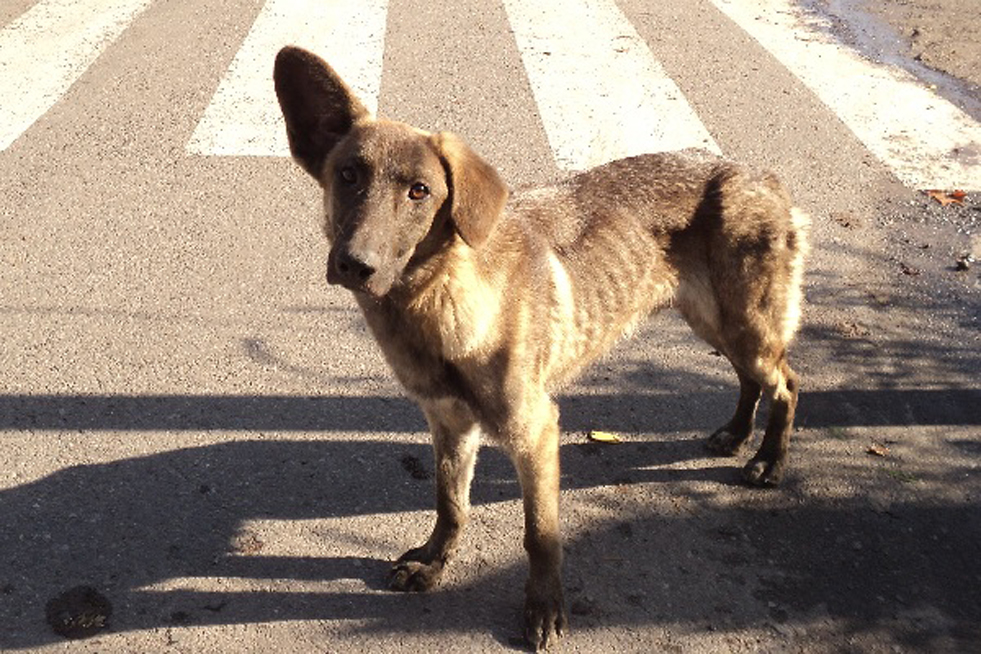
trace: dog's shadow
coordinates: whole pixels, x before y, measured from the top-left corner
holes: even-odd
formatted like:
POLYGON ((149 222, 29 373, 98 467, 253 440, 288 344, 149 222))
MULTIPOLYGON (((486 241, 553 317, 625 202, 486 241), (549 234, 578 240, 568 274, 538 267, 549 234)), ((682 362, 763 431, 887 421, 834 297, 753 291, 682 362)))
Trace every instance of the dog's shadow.
MULTIPOLYGON (((44 623, 44 603, 67 588, 84 584, 99 588, 114 604, 113 629, 132 630, 191 624, 247 623, 274 620, 405 616, 407 625, 424 619, 487 632, 497 626, 496 636, 505 643, 513 641, 524 571, 524 561, 444 593, 409 597, 384 591, 387 560, 341 552, 336 556, 275 556, 275 543, 266 544, 243 528, 249 521, 326 519, 368 515, 385 530, 386 515, 412 511, 430 512, 433 506, 432 454, 421 435, 412 442, 356 440, 236 440, 99 464, 71 466, 45 477, 0 491, 5 526, 0 535, 0 649, 34 647, 57 638, 44 623), (355 579, 365 592, 315 594, 249 590, 218 593, 188 590, 187 582, 168 589, 167 582, 199 578, 326 581, 355 579), (461 609, 458 593, 478 593, 502 598, 479 611, 461 609)), ((587 443, 577 434, 566 434, 562 454, 565 489, 668 479, 687 473, 657 468, 700 454, 700 444, 688 441, 657 443, 629 442, 612 447, 587 443)), ((73 405, 65 411, 18 406, 20 416, 59 416, 88 428, 114 427, 132 415, 132 429, 163 428, 174 412, 194 417, 192 398, 66 398, 48 399, 73 405)), ((474 505, 517 500, 521 494, 510 462, 497 449, 483 448, 472 494, 474 505)), ((349 398, 347 404, 337 398, 336 415, 359 415, 372 410, 370 398, 349 398)), ((410 408, 407 401, 383 397, 375 403, 389 411, 373 415, 390 429, 386 416, 410 408)), ((402 423, 421 433, 424 425, 417 413, 406 412, 402 423)), ((584 420, 579 408, 570 409, 571 420, 578 427, 584 420)), ((419 520, 429 527, 432 516, 426 512, 419 520)), ((380 549, 393 559, 402 552, 380 549)), ((239 420, 252 409, 239 409, 239 420)))
MULTIPOLYGON (((389 562, 431 526, 433 501, 432 459, 419 416, 396 398, 332 398, 339 433, 349 419, 385 432, 399 412, 414 438, 283 440, 263 436, 269 404, 291 406, 292 400, 251 398, 245 408, 226 398, 216 403, 219 411, 183 422, 210 421, 213 427, 251 428, 252 439, 221 442, 104 463, 71 467, 0 491, 4 523, 0 538, 0 649, 31 649, 59 639, 45 623, 45 602, 70 587, 93 585, 113 603, 112 631, 168 629, 167 638, 184 638, 177 627, 313 620, 382 635, 417 629, 440 634, 488 635, 506 647, 519 647, 520 603, 526 566, 520 544, 520 492, 509 460, 491 447, 482 451, 472 495, 477 512, 511 501, 514 516, 482 516, 503 533, 491 537, 477 524, 444 586, 437 593, 404 595, 384 590, 389 562), (291 522, 311 520, 321 529, 350 530, 319 542, 315 529, 304 532, 299 544, 276 541, 291 522), (510 553, 484 561, 479 544, 488 538, 510 553), (253 526, 281 520, 271 537, 253 526), (409 522, 394 516, 414 511, 409 522)), ((724 629, 765 625, 788 610, 769 601, 704 606, 706 596, 740 597, 770 573, 773 597, 801 610, 842 606, 843 620, 860 614, 871 625, 889 608, 874 599, 887 591, 956 613, 957 598, 977 593, 960 588, 946 601, 946 589, 970 582, 941 575, 929 584, 911 570, 923 562, 905 560, 943 524, 971 524, 963 508, 896 507, 908 521, 886 516, 871 523, 867 506, 802 507, 778 512, 759 500, 736 512, 704 508, 696 520, 686 513, 625 508, 642 484, 696 481, 720 487, 738 483, 738 461, 673 465, 704 457, 701 440, 687 430, 676 437, 631 435, 621 444, 589 443, 580 429, 629 427, 630 413, 603 414, 604 396, 566 398, 561 470, 568 504, 607 500, 591 491, 603 488, 627 492, 605 519, 573 514, 567 548, 567 597, 577 630, 622 625, 700 623, 708 611, 724 629), (871 569, 892 571, 874 584, 857 588, 848 575, 828 575, 825 571, 841 567, 834 539, 844 533, 877 546, 841 554, 871 569), (755 560, 770 561, 762 572, 752 565, 755 560), (700 562, 694 575, 692 552, 697 549, 700 562)), ((113 398, 115 412, 90 425, 109 400, 61 397, 31 420, 51 414, 88 429, 130 426, 134 431, 167 428, 175 411, 196 407, 194 398, 113 398), (58 411, 77 404, 78 414, 58 411)), ((328 429, 327 420, 282 414, 281 429, 328 429)), ((664 411, 657 398, 648 398, 638 417, 664 411)), ((25 399, 7 398, 22 409, 37 408, 25 399)), ((712 411, 725 409, 712 395, 712 411)))

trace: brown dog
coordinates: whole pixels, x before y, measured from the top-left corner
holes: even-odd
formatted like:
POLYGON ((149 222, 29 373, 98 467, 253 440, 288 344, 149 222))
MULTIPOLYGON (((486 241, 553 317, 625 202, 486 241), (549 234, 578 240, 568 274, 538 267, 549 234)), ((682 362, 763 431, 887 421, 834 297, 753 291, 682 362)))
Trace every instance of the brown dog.
POLYGON ((468 517, 470 485, 481 433, 506 450, 516 466, 523 494, 530 575, 526 586, 525 634, 532 647, 541 648, 565 629, 559 524, 559 422, 552 393, 654 311, 673 304, 699 336, 730 359, 741 383, 735 416, 707 440, 711 450, 733 456, 751 436, 757 406, 764 390, 772 403, 762 446, 743 471, 750 484, 775 485, 782 476, 797 398, 797 378, 787 363, 787 347, 798 325, 807 222, 772 175, 756 175, 705 152, 646 155, 612 162, 578 175, 557 186, 519 191, 510 198, 496 171, 451 133, 429 134, 400 123, 374 119, 329 66, 309 52, 287 46, 276 57, 275 82, 293 156, 324 190, 324 229, 331 245, 326 279, 352 290, 374 335, 399 380, 421 406, 432 430, 437 474, 437 523, 427 543, 404 554, 392 567, 391 587, 400 590, 427 590, 436 584, 468 517))

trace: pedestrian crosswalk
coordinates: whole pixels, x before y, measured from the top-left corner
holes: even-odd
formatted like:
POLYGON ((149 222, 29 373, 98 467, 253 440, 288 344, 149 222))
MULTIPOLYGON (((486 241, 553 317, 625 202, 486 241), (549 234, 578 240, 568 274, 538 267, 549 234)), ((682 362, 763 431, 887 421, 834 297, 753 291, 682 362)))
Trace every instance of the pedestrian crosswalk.
POLYGON ((290 44, 308 48, 330 62, 371 111, 376 111, 382 68, 382 60, 388 0, 267 0, 189 142, 188 150, 196 154, 250 156, 288 156, 288 145, 279 107, 272 91, 271 74, 275 54, 283 45, 290 44))
POLYGON ((666 74, 647 46, 613 0, 575 0, 559 3, 549 0, 503 0, 535 96, 544 127, 559 167, 568 170, 581 170, 618 158, 653 151, 700 147, 718 151, 718 147, 676 85, 666 74))
MULTIPOLYGON (((543 129, 559 169, 577 170, 639 152, 699 147, 721 150, 691 105, 614 0, 500 0, 511 30, 508 35, 519 53, 543 129)), ((835 40, 817 16, 806 12, 793 0, 705 0, 791 71, 869 150, 909 187, 981 189, 981 163, 969 153, 981 151, 981 124, 899 68, 870 61, 835 40)), ((372 110, 378 107, 387 34, 399 26, 388 25, 389 0, 266 0, 187 142, 188 153, 210 156, 288 156, 285 134, 271 84, 271 67, 276 51, 285 43, 303 46, 328 59, 372 110)), ((159 0, 38 0, 21 15, 0 28, 0 151, 8 148, 57 102, 143 11, 159 0)))
POLYGON ((895 67, 872 64, 853 50, 843 47, 832 38, 826 21, 797 9, 790 0, 710 0, 724 13, 778 59, 807 86, 838 116, 875 156, 887 164, 900 179, 909 186, 924 188, 969 186, 981 190, 981 165, 976 154, 981 143, 981 126, 962 111, 921 84, 910 74, 895 67))
POLYGON ((4 150, 49 109, 54 105, 96 59, 153 0, 39 0, 36 4, 0 31, 0 150, 4 150))

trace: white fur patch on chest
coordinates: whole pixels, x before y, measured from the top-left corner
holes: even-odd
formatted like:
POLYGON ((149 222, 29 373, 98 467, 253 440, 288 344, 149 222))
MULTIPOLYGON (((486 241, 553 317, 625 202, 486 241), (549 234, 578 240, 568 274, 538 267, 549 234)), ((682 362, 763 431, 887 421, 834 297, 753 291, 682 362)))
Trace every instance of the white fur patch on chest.
POLYGON ((454 360, 474 354, 491 341, 500 311, 501 299, 498 293, 482 275, 466 245, 451 247, 440 263, 432 270, 428 280, 414 297, 408 308, 411 313, 422 321, 427 338, 439 341, 434 343, 448 360, 454 360))

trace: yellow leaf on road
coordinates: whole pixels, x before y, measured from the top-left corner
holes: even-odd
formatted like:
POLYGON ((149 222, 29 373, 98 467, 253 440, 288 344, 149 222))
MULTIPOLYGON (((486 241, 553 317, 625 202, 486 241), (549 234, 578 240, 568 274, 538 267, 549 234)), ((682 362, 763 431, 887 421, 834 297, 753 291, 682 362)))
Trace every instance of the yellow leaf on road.
POLYGON ((606 443, 618 443, 622 442, 622 438, 618 434, 604 431, 590 431, 588 435, 589 440, 606 443))

